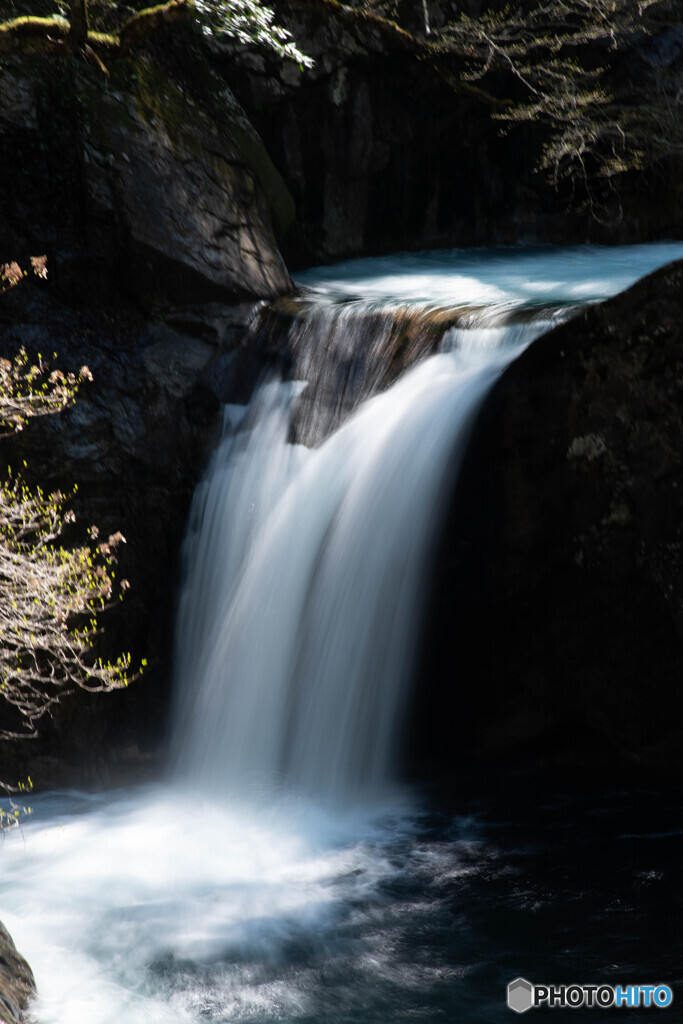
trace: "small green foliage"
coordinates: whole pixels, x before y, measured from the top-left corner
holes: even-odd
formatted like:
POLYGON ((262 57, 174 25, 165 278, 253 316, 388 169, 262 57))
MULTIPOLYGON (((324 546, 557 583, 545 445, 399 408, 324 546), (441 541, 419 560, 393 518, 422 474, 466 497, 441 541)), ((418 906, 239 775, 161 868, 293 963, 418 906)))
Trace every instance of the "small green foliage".
MULTIPOLYGON (((12 739, 36 736, 38 722, 66 694, 78 687, 90 691, 103 691, 127 685, 130 678, 131 654, 122 655, 112 662, 95 657, 100 628, 100 616, 128 587, 127 581, 116 582, 113 568, 117 546, 125 541, 119 532, 102 541, 96 527, 90 527, 86 542, 63 547, 59 542, 65 528, 76 521, 68 503, 71 496, 27 486, 22 476, 8 469, 5 480, 0 482, 0 697, 6 705, 0 717, 0 737, 12 739)), ((41 358, 33 365, 23 351, 12 361, 0 361, 0 420, 6 431, 21 430, 28 417, 56 411, 71 403, 81 382, 92 377, 85 366, 79 375, 50 371, 41 358)))
POLYGON ((21 16, 12 20, 0 23, 0 33, 6 36, 13 34, 19 35, 24 34, 29 36, 33 34, 42 34, 46 31, 50 31, 54 35, 65 35, 69 28, 68 22, 63 17, 42 17, 30 16, 21 16))
POLYGON ((16 786, 9 786, 0 782, 0 787, 8 793, 9 810, 0 806, 0 833, 4 833, 20 827, 24 820, 34 812, 30 806, 18 805, 9 794, 13 793, 29 794, 33 789, 33 783, 30 775, 25 782, 18 782, 16 786))
POLYGON ((78 374, 66 373, 56 369, 49 372, 49 365, 39 353, 37 363, 30 366, 27 353, 23 348, 13 360, 0 359, 0 433, 10 433, 21 430, 30 417, 52 413, 71 405, 81 382, 92 379, 89 367, 83 366, 78 374))

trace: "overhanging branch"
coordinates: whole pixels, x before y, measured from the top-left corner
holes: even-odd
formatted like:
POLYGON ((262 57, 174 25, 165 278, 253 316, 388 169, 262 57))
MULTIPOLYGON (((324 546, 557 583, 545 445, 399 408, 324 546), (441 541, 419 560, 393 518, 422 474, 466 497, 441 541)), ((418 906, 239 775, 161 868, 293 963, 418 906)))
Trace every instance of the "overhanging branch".
POLYGON ((124 56, 147 37, 169 25, 190 17, 195 9, 192 0, 172 0, 140 11, 124 24, 119 32, 110 34, 89 30, 86 0, 71 0, 70 10, 71 22, 59 17, 48 18, 27 16, 0 23, 0 54, 17 56, 78 54, 87 59, 94 59, 104 69, 100 59, 124 56))

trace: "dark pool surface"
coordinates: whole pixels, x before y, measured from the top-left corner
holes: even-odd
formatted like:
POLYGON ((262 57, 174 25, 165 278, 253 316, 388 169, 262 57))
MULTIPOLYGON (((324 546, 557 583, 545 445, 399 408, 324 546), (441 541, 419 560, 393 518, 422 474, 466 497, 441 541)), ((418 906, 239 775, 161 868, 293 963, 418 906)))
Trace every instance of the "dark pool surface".
MULTIPOLYGON (((589 789, 532 792, 533 780, 520 778, 518 787, 510 784, 492 796, 465 796, 455 813, 444 809, 425 815, 406 860, 404 874, 390 895, 397 903, 416 901, 413 927, 404 934, 405 968, 421 962, 432 971, 441 969, 448 980, 439 997, 438 983, 430 1006, 404 1004, 397 1019, 480 1021, 493 1022, 517 1019, 504 1003, 507 983, 520 976, 536 984, 667 984, 674 990, 674 1004, 665 1013, 677 1020, 676 996, 683 999, 681 916, 683 908, 683 814, 674 794, 644 788, 591 793, 589 789)), ((569 1013, 573 1021, 625 1014, 629 1020, 648 1020, 659 1009, 538 1008, 532 1011, 532 1020, 569 1013)))

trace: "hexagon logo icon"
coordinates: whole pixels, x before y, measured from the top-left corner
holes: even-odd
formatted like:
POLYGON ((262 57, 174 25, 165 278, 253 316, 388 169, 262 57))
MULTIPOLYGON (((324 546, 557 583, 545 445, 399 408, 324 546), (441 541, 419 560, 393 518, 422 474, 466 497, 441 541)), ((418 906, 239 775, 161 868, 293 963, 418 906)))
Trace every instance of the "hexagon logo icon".
POLYGON ((533 1006, 533 986, 530 982, 523 978, 518 978, 508 984, 507 999, 507 1003, 508 1007, 518 1013, 524 1013, 533 1006))

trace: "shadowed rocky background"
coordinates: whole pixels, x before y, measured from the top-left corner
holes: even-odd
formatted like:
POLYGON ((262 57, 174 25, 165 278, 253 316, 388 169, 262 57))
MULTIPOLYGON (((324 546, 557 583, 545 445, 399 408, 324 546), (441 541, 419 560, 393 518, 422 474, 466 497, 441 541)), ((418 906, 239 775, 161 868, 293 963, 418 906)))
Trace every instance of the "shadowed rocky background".
MULTIPOLYGON (((503 137, 476 97, 456 93, 433 68, 374 26, 301 7, 287 14, 301 47, 317 59, 312 72, 221 44, 200 52, 191 33, 173 32, 112 67, 109 79, 71 59, 10 59, 0 66, 0 261, 47 254, 48 281, 30 280, 0 295, 1 354, 55 352, 63 370, 87 364, 94 375, 71 411, 30 423, 21 435, 2 441, 5 464, 27 462, 29 477, 46 488, 80 486, 74 505, 80 526, 125 534, 117 572, 132 583, 125 602, 109 618, 103 653, 127 650, 151 663, 145 677, 124 693, 68 701, 49 724, 42 744, 4 751, 0 778, 32 775, 38 785, 70 780, 110 781, 112 768, 140 773, 164 736, 179 550, 191 494, 216 436, 221 401, 244 401, 265 365, 297 366, 278 324, 290 315, 284 305, 260 319, 264 302, 291 292, 288 266, 398 248, 520 241, 633 241, 681 235, 680 177, 674 164, 625 182, 622 216, 607 227, 567 212, 566 202, 533 171, 539 143, 532 126, 503 137)), ((592 308, 539 343, 509 370, 487 404, 439 562, 413 743, 420 761, 453 762, 451 719, 472 722, 464 748, 490 757, 512 746, 552 758, 645 763, 669 769, 678 762, 681 595, 679 558, 681 267, 663 270, 603 307, 592 308)), ((435 343, 429 330, 393 360, 378 386, 435 343)))

